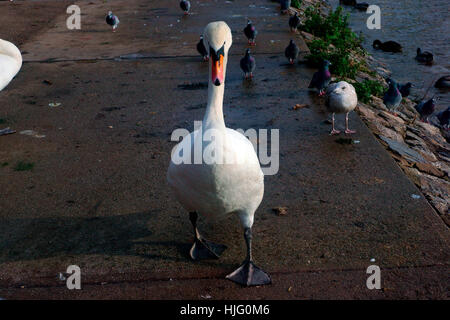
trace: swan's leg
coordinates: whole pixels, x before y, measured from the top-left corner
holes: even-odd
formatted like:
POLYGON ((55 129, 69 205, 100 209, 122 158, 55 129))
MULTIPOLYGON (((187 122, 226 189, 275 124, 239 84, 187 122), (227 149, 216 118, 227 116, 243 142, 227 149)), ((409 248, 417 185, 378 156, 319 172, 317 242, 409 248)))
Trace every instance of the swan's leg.
POLYGON ((348 114, 350 113, 346 113, 346 128, 345 133, 348 134, 353 134, 357 132, 353 130, 350 130, 348 127, 348 114))
POLYGON ((247 256, 243 263, 240 267, 230 274, 225 277, 230 280, 245 286, 253 286, 269 284, 271 283, 271 279, 269 275, 261 269, 254 264, 252 257, 251 240, 252 242, 252 233, 251 228, 246 228, 244 232, 244 237, 246 242, 247 248, 247 256))
POLYGON ((226 246, 221 244, 217 244, 207 240, 202 237, 197 228, 197 222, 198 214, 195 212, 189 212, 190 220, 193 226, 194 230, 194 243, 190 251, 190 255, 193 260, 209 259, 213 258, 216 259, 220 257, 220 256, 226 248, 226 246))
POLYGON ((334 127, 335 121, 335 113, 332 113, 332 129, 330 133, 330 135, 335 135, 340 133, 340 131, 335 129, 335 125, 334 127))

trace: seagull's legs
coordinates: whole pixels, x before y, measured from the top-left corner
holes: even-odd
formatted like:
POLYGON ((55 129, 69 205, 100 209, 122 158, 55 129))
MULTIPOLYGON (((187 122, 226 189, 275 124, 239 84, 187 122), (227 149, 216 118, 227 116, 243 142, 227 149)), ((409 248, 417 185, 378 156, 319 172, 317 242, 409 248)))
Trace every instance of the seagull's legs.
POLYGON ((348 119, 349 121, 348 117, 349 113, 346 113, 346 127, 345 134, 353 134, 357 132, 353 130, 350 130, 348 127, 348 119))
POLYGON ((197 260, 214 258, 216 259, 220 257, 220 256, 226 248, 226 246, 221 244, 217 244, 209 241, 203 238, 199 232, 197 228, 197 220, 198 216, 197 212, 190 212, 189 217, 194 229, 194 237, 195 237, 193 246, 190 250, 190 255, 193 260, 197 260))
POLYGON ((252 251, 251 247, 252 233, 251 228, 246 228, 244 232, 244 237, 246 242, 247 250, 247 254, 246 258, 243 263, 240 267, 230 274, 225 277, 230 280, 245 286, 253 286, 269 284, 271 283, 271 279, 269 275, 261 269, 254 264, 252 257, 252 251))
POLYGON ((340 131, 336 129, 335 128, 335 113, 332 113, 332 129, 330 133, 330 135, 335 135, 340 133, 340 131))

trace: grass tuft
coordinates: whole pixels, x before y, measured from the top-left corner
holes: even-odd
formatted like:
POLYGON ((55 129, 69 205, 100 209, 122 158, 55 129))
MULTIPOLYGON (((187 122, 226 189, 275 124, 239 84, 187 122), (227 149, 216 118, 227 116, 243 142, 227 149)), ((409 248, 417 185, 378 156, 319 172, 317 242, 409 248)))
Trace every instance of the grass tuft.
POLYGON ((29 171, 33 169, 35 164, 31 162, 30 162, 21 161, 17 162, 14 168, 14 171, 29 171))

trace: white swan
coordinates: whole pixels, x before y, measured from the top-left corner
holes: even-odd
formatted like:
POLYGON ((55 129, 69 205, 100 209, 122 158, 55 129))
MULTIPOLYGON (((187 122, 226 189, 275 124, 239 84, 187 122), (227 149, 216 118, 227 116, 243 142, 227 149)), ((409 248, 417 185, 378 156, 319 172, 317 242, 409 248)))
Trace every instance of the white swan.
POLYGON ((19 50, 15 45, 10 42, 0 39, 0 91, 4 89, 19 71, 22 65, 22 56, 19 50))
POLYGON ((207 106, 201 129, 195 131, 186 136, 173 150, 173 155, 186 156, 192 161, 195 157, 195 147, 197 143, 202 144, 200 149, 205 156, 201 158, 202 164, 192 164, 186 163, 176 164, 173 156, 167 174, 168 181, 174 192, 177 199, 190 214, 190 219, 194 228, 195 241, 190 251, 191 257, 195 260, 205 258, 218 258, 226 247, 222 245, 213 243, 203 238, 197 230, 197 213, 208 218, 212 218, 217 221, 230 214, 237 214, 245 230, 244 235, 247 246, 247 256, 243 264, 226 278, 246 286, 267 284, 271 282, 270 276, 253 264, 251 250, 251 229, 254 219, 254 214, 262 200, 264 191, 264 177, 254 147, 246 137, 234 130, 225 127, 223 113, 223 98, 228 52, 232 42, 231 30, 224 21, 209 23, 205 28, 203 38, 205 48, 210 52, 208 98, 207 106), (208 139, 212 134, 215 140, 208 139))
POLYGON ((332 129, 331 133, 332 135, 341 133, 340 131, 335 129, 334 123, 335 121, 335 113, 346 113, 346 127, 345 134, 352 134, 357 132, 348 128, 348 113, 355 109, 358 101, 356 92, 354 86, 344 81, 340 81, 340 82, 329 85, 326 92, 327 96, 326 105, 329 112, 332 112, 332 129))

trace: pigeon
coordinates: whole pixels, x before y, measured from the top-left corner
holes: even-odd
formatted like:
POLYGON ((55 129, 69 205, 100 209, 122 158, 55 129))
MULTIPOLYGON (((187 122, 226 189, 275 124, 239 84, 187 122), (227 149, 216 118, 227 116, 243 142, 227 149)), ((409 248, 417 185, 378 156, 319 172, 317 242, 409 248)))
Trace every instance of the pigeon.
POLYGON ((448 76, 444 76, 438 79, 435 84, 435 88, 446 89, 450 88, 450 75, 446 75, 448 76))
POLYGON ((257 34, 257 30, 256 29, 252 24, 250 20, 248 20, 247 25, 244 29, 244 33, 245 35, 248 39, 248 44, 252 45, 256 45, 255 40, 257 34))
POLYGON ((323 60, 320 69, 316 72, 315 72, 311 81, 308 87, 309 88, 317 88, 319 91, 319 96, 321 96, 325 94, 325 89, 328 85, 330 82, 331 78, 331 74, 329 70, 329 65, 331 65, 331 63, 327 60, 323 60))
POLYGON ((382 51, 389 52, 402 52, 402 46, 398 43, 394 41, 381 42, 380 40, 375 40, 373 43, 373 48, 377 49, 381 49, 382 51))
MULTIPOLYGON (((397 84, 399 90, 402 96, 402 97, 406 97, 410 95, 411 91, 411 89, 413 86, 414 85, 410 82, 409 82, 405 84, 397 84)), ((389 85, 391 81, 391 78, 387 78, 386 81, 389 85)))
POLYGON ((450 128, 450 108, 449 106, 446 110, 440 111, 437 115, 437 117, 441 125, 445 130, 449 130, 450 128))
POLYGON ((115 30, 118 26, 120 22, 117 16, 112 13, 112 11, 109 11, 107 16, 106 17, 106 22, 107 24, 112 26, 113 33, 115 30))
POLYGON ((432 53, 431 53, 427 51, 422 52, 420 48, 417 48, 417 54, 415 58, 418 61, 424 63, 432 63, 434 58, 432 53))
POLYGON ((191 6, 190 1, 186 0, 184 0, 180 1, 180 5, 179 3, 181 9, 183 10, 185 15, 188 15, 189 13, 190 8, 191 6))
POLYGON ((285 50, 285 54, 286 58, 288 58, 290 64, 293 64, 295 59, 297 59, 297 58, 299 54, 299 49, 297 45, 295 44, 293 40, 290 40, 290 42, 288 46, 287 46, 285 50))
POLYGON ((240 66, 244 73, 245 79, 247 79, 248 75, 251 79, 253 76, 253 72, 255 69, 256 65, 255 58, 250 55, 250 49, 246 49, 246 51, 245 55, 240 61, 240 66))
POLYGON ((403 97, 407 97, 409 96, 411 92, 411 87, 412 89, 413 85, 411 82, 409 82, 405 84, 398 84, 398 88, 402 96, 403 97))
POLYGON ((360 3, 355 3, 354 8, 361 11, 366 11, 368 9, 369 5, 368 3, 364 2, 360 3))
POLYGON ((390 79, 389 83, 389 87, 386 93, 384 94, 383 101, 385 105, 390 111, 395 113, 395 112, 399 106, 402 100, 402 96, 399 90, 398 89, 398 84, 392 79, 390 79))
POLYGON ((287 13, 291 5, 291 0, 280 0, 280 9, 282 13, 287 13))
POLYGON ((299 27, 300 23, 300 19, 297 12, 295 12, 295 15, 290 17, 289 20, 289 24, 291 32, 296 32, 298 27, 299 27))
POLYGON ((425 122, 429 123, 428 117, 434 112, 436 104, 435 105, 436 99, 433 97, 427 101, 423 101, 417 105, 416 104, 415 108, 420 115, 422 121, 425 122))
POLYGON ((199 42, 197 44, 197 50, 203 58, 204 61, 208 61, 209 57, 209 55, 207 50, 204 45, 203 41, 203 37, 201 34, 199 42))
POLYGON ((330 133, 332 135, 338 134, 341 132, 335 129, 334 122, 335 124, 335 113, 346 113, 346 125, 345 134, 352 134, 357 132, 349 129, 348 124, 348 114, 355 109, 358 101, 356 92, 354 87, 350 84, 345 81, 339 81, 341 82, 331 84, 327 89, 327 95, 326 106, 328 111, 332 113, 332 129, 330 133))

